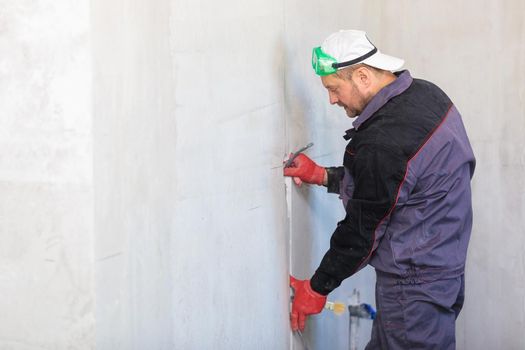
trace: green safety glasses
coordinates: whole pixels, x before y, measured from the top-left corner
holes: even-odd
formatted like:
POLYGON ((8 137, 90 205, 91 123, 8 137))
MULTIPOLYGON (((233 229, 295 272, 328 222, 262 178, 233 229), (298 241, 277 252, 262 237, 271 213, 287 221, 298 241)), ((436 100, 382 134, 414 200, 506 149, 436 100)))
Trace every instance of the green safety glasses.
POLYGON ((377 48, 375 47, 367 53, 355 59, 349 61, 338 63, 336 59, 323 51, 320 46, 313 49, 312 56, 312 66, 317 75, 322 76, 329 75, 335 73, 338 69, 358 63, 368 58, 377 52, 377 48))
POLYGON ((333 57, 325 53, 320 47, 313 48, 312 57, 312 66, 317 75, 324 76, 335 73, 337 70, 337 60, 333 57))

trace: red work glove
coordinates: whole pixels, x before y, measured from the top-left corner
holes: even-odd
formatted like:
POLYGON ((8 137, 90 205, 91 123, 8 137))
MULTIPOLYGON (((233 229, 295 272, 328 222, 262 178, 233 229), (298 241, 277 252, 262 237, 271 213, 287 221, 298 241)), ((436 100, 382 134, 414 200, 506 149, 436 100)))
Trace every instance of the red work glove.
POLYGON ((310 280, 298 280, 290 275, 290 284, 294 291, 294 295, 291 316, 291 325, 293 332, 298 330, 303 331, 305 327, 306 318, 308 315, 320 313, 325 306, 327 297, 320 294, 312 290, 310 284, 310 280))
POLYGON ((290 176, 294 177, 294 182, 300 186, 304 182, 311 184, 323 185, 324 183, 326 171, 324 167, 319 166, 307 156, 301 153, 295 159, 290 167, 284 168, 284 176, 290 176))

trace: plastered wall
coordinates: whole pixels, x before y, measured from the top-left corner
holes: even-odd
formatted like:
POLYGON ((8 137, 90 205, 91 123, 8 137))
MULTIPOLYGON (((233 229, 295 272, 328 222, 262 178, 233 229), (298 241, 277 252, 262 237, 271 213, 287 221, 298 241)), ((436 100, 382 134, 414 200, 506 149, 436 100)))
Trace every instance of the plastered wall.
MULTIPOLYGON (((458 349, 523 349, 525 269, 523 227, 525 114, 524 67, 525 27, 520 18, 525 9, 520 0, 498 1, 429 2, 412 0, 328 1, 321 6, 297 1, 190 1, 178 0, 52 1, 0 0, 0 296, 0 349, 303 349, 299 339, 290 336, 288 321, 288 270, 300 278, 309 278, 323 256, 335 225, 344 213, 338 198, 317 187, 291 188, 289 219, 281 170, 283 154, 313 141, 316 145, 307 153, 322 165, 339 165, 345 143, 341 136, 352 124, 338 107, 330 106, 324 89, 310 67, 311 47, 318 46, 328 34, 342 28, 364 28, 382 51, 403 57, 413 75, 434 81, 448 93, 462 112, 478 161, 474 182, 474 228, 467 266, 467 300, 457 326, 458 349)), ((304 336, 310 349, 344 349, 348 347, 347 318, 325 313, 311 318, 304 336)), ((361 290, 361 301, 373 303, 374 271, 366 268, 331 294, 329 299, 346 301, 353 288, 361 290)), ((360 322, 358 346, 364 348, 370 329, 369 321, 360 322)))
POLYGON ((281 164, 284 151, 284 117, 282 40, 283 18, 282 4, 278 1, 226 2, 202 1, 122 1, 93 1, 94 61, 94 154, 97 307, 97 347, 101 349, 286 349, 289 344, 287 287, 288 237, 281 164))
POLYGON ((91 93, 91 68, 88 1, 0 1, 0 283, 0 349, 92 349, 94 344, 93 235, 93 215, 91 93))

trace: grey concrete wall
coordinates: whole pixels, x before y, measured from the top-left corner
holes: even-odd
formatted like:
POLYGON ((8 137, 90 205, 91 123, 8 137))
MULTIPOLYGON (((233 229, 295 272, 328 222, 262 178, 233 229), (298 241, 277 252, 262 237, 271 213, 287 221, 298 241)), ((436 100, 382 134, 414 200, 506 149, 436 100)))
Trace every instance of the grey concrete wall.
POLYGON ((288 236, 281 163, 284 155, 283 24, 282 4, 277 1, 155 1, 95 1, 93 5, 94 57, 94 153, 97 307, 97 345, 99 349, 286 349, 289 343, 287 274, 288 268, 288 236))
MULTIPOLYGON (((330 106, 324 89, 310 67, 310 51, 330 33, 342 28, 364 28, 383 51, 405 58, 412 75, 436 82, 451 96, 463 115, 479 163, 473 184, 475 221, 467 268, 467 302, 458 322, 458 349, 522 349, 525 345, 521 332, 525 322, 524 200, 525 62, 525 26, 520 19, 525 7, 519 0, 495 1, 434 2, 410 0, 330 1, 321 6, 295 1, 188 1, 180 0, 52 1, 0 0, 0 100, 2 107, 0 137, 0 347, 4 349, 242 349, 301 349, 298 339, 289 337, 287 270, 302 278, 310 278, 328 245, 330 235, 343 213, 339 200, 316 187, 291 188, 291 218, 288 222, 281 163, 284 153, 312 141, 316 144, 308 153, 322 165, 340 164, 344 142, 340 135, 352 124, 337 107, 330 106)), ((348 318, 325 313, 311 318, 305 337, 311 349, 346 349, 348 318)), ((353 288, 359 288, 362 301, 373 302, 373 272, 366 268, 331 294, 330 299, 346 301, 353 288)), ((369 334, 369 323, 361 321, 358 345, 362 348, 369 334)))
POLYGON ((89 36, 89 1, 46 0, 36 1, 0 1, 0 287, 0 349, 90 349, 94 346, 93 277, 93 187, 92 183, 91 66, 89 36))
POLYGON ((174 155, 176 138, 173 63, 170 55, 169 32, 169 2, 154 3, 123 1, 92 1, 92 16, 94 73, 94 172, 95 194, 95 254, 97 341, 97 349, 170 349, 173 343, 172 333, 174 316, 172 293, 177 283, 173 280, 172 253, 175 190, 174 186, 176 164, 174 155))

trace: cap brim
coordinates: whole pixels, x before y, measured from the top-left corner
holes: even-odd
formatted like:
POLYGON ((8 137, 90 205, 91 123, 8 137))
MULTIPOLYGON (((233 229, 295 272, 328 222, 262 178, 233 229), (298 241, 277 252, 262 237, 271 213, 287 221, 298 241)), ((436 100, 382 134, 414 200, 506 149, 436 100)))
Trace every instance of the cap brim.
POLYGON ((395 71, 399 70, 404 64, 404 60, 402 59, 387 55, 380 52, 377 53, 366 59, 362 63, 384 70, 395 71))

